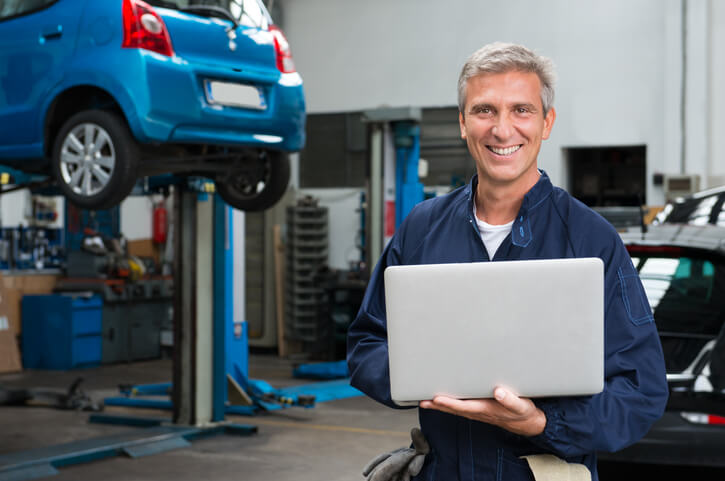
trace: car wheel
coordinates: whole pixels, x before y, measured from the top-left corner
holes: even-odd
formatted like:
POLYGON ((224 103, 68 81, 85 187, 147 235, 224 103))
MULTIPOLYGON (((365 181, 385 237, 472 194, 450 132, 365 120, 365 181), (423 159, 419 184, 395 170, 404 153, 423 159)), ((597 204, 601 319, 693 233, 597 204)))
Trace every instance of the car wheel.
POLYGON ((224 201, 233 207, 245 211, 261 211, 273 206, 284 194, 288 186, 290 175, 290 167, 288 155, 280 152, 261 151, 255 159, 248 159, 241 166, 237 165, 226 175, 216 179, 216 190, 224 201))
POLYGON ((114 206, 123 200, 131 191, 136 181, 139 154, 137 144, 124 120, 114 112, 102 110, 87 110, 74 115, 63 124, 55 140, 52 156, 52 167, 54 176, 62 192, 71 202, 82 208, 93 209, 106 209, 114 206))

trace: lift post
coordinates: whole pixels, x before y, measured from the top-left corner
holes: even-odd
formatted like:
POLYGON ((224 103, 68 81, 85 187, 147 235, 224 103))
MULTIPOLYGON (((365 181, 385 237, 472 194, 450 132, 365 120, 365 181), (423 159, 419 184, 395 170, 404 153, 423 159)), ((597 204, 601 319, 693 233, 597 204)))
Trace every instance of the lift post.
MULTIPOLYGON (((228 307, 231 303, 231 254, 230 209, 219 199, 212 195, 175 188, 174 195, 175 220, 178 234, 175 238, 175 252, 174 267, 175 277, 174 312, 174 360, 172 400, 174 422, 178 424, 196 425, 224 421, 224 408, 227 396, 226 387, 226 326, 230 324, 231 311, 228 307)), ((245 345, 240 347, 242 352, 247 352, 245 345)))
MULTIPOLYGON (((149 385, 127 386, 121 389, 124 397, 105 398, 104 403, 108 406, 142 407, 172 410, 172 423, 189 426, 203 426, 223 422, 229 405, 243 397, 241 403, 252 404, 247 395, 248 355, 246 324, 243 319, 234 319, 233 210, 223 202, 218 195, 204 190, 204 185, 176 184, 173 193, 174 219, 174 347, 172 382, 149 385), (170 400, 139 398, 145 395, 170 395, 170 400)), ((105 415, 92 416, 94 422, 110 422, 105 415)))
POLYGON ((419 181, 420 141, 420 127, 417 122, 405 120, 392 123, 396 154, 395 158, 396 172, 396 188, 395 199, 396 209, 395 224, 396 230, 413 207, 424 199, 423 185, 419 181))
POLYGON ((371 270, 393 233, 413 207, 424 199, 423 186, 419 181, 418 168, 420 157, 420 124, 422 117, 421 108, 403 107, 401 108, 380 108, 363 112, 363 121, 370 125, 370 151, 367 202, 368 219, 366 237, 368 241, 365 258, 369 260, 371 270))

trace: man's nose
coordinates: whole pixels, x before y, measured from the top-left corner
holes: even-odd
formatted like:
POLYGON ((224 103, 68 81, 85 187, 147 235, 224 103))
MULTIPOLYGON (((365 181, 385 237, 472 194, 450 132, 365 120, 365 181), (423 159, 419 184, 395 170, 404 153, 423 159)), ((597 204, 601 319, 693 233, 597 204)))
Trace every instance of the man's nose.
POLYGON ((501 139, 506 139, 510 138, 513 133, 513 125, 512 120, 509 115, 503 114, 497 115, 496 121, 492 129, 492 133, 496 138, 501 139))

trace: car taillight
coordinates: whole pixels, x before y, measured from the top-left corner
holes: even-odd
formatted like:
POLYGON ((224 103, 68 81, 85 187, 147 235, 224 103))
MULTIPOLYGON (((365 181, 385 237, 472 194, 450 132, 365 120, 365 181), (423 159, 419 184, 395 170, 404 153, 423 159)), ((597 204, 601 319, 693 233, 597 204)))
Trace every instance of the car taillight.
POLYGON ((282 73, 291 73, 296 72, 289 44, 286 38, 280 29, 274 25, 270 25, 269 29, 273 36, 275 50, 277 67, 282 73))
POLYGON ((692 423, 698 424, 717 425, 725 425, 725 417, 709 414, 700 413, 682 412, 681 414, 684 419, 692 423))
POLYGON ((122 46, 124 48, 139 48, 149 50, 170 57, 174 54, 168 31, 163 20, 154 10, 151 6, 140 0, 124 0, 123 7, 123 20, 124 36, 122 46))
POLYGON ((645 254, 654 255, 670 255, 675 256, 682 255, 683 251, 682 247, 672 246, 646 245, 631 244, 626 246, 626 248, 631 255, 639 254, 640 255, 647 255, 645 254))

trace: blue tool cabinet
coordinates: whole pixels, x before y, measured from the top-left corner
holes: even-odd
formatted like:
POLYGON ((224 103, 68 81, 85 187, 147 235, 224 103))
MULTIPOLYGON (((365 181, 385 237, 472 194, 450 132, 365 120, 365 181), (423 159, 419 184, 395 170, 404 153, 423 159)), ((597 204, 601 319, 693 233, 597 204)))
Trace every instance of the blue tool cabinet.
POLYGON ((22 300, 22 354, 24 368, 47 369, 66 369, 99 365, 101 360, 102 338, 102 299, 97 296, 87 297, 56 294, 52 295, 25 295, 22 300))

